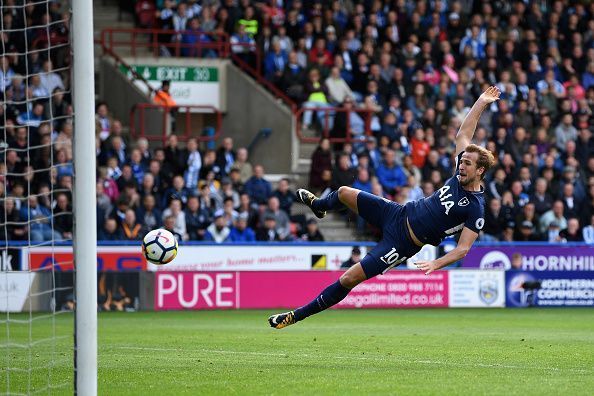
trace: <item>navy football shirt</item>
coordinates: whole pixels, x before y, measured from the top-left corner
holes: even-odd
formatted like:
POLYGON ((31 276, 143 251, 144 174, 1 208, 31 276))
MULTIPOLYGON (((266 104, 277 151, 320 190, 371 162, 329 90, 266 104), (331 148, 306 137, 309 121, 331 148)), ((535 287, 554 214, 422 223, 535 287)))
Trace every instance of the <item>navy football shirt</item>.
POLYGON ((447 180, 442 188, 436 191, 432 195, 405 205, 407 218, 414 233, 423 244, 437 245, 446 237, 461 232, 465 226, 478 233, 484 227, 484 209, 485 203, 483 195, 484 190, 481 185, 481 191, 473 192, 465 190, 459 182, 459 168, 462 152, 456 157, 456 169, 453 177, 447 180))

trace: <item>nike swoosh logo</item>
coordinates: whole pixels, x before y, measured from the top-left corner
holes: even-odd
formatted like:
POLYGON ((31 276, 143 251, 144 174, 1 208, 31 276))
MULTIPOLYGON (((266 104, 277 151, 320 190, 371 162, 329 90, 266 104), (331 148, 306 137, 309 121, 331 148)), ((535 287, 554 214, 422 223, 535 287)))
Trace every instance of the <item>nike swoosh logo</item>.
POLYGON ((279 323, 276 321, 278 317, 278 315, 274 315, 276 316, 273 316, 271 320, 274 325, 275 323, 275 325, 279 323))

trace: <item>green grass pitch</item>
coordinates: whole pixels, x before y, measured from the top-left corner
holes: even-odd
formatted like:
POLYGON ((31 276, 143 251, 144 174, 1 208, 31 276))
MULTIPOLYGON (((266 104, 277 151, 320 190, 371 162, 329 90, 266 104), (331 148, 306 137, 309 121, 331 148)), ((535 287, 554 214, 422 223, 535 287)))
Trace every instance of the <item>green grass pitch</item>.
MULTIPOLYGON (((501 395, 560 395, 592 395, 594 388, 594 312, 590 309, 470 309, 426 310, 331 310, 279 331, 270 329, 266 322, 269 311, 234 311, 103 313, 99 315, 99 395, 294 394, 501 395)), ((43 394, 72 394, 72 314, 56 317, 56 344, 46 340, 52 333, 52 318, 38 317, 31 328, 28 323, 11 323, 9 329, 11 343, 33 342, 33 348, 3 347, 0 352, 0 392, 22 393, 39 391, 43 394), (63 386, 47 390, 48 383, 63 386), (56 358, 50 363, 48 357, 53 351, 56 358)), ((5 321, 0 328, 0 344, 6 344, 7 328, 5 321)), ((11 315, 12 319, 28 319, 28 315, 11 315)))

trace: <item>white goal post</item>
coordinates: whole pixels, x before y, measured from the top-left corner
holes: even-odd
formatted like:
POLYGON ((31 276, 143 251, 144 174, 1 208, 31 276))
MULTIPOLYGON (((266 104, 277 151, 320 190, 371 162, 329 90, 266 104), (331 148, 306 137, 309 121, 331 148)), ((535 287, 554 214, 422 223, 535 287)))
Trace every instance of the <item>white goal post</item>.
POLYGON ((92 396, 97 394, 97 315, 96 180, 93 5, 92 0, 70 0, 58 2, 52 0, 0 1, 0 362, 0 394, 24 395, 41 393, 54 394, 73 393, 92 396), (74 259, 70 254, 70 241, 74 244, 74 259))
POLYGON ((95 98, 94 85, 93 22, 93 0, 72 0, 72 19, 73 93, 75 116, 73 149, 74 161, 74 231, 73 235, 74 257, 76 269, 75 276, 76 311, 75 318, 75 394, 93 396, 97 394, 97 274, 96 260, 97 254, 96 244, 97 240, 96 229, 96 169, 94 102, 95 98))

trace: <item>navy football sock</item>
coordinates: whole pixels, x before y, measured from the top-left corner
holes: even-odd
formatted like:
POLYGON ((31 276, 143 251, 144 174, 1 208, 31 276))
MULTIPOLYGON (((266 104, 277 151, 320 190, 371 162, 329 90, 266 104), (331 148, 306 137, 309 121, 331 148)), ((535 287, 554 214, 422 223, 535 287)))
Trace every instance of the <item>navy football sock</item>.
POLYGON ((294 311, 295 319, 297 322, 310 316, 320 312, 336 304, 345 298, 351 290, 345 287, 337 280, 336 282, 330 285, 320 293, 320 295, 310 303, 299 308, 294 311))
POLYGON ((314 200, 312 204, 312 208, 316 210, 326 211, 331 210, 340 210, 345 208, 344 204, 339 200, 338 191, 331 191, 326 197, 314 200))

